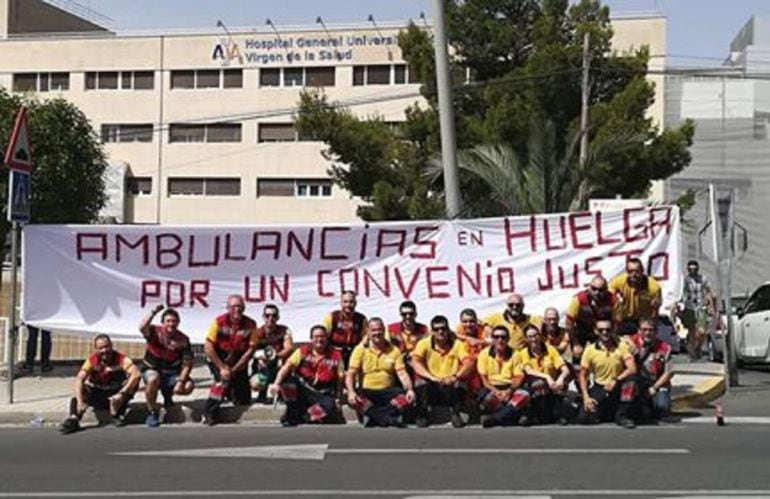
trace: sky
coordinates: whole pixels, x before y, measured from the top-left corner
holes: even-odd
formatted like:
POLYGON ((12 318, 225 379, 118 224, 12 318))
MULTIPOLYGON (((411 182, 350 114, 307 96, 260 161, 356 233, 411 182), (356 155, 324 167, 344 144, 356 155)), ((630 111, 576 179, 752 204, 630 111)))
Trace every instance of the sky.
MULTIPOLYGON (((276 25, 313 25, 317 16, 322 16, 326 25, 365 22, 370 14, 380 23, 418 19, 422 11, 431 19, 433 0, 76 0, 79 4, 91 8, 112 19, 112 28, 119 31, 164 30, 174 28, 215 28, 218 19, 222 19, 228 27, 264 29, 266 19, 270 17, 276 25)), ((666 15, 668 22, 668 45, 669 65, 717 65, 728 55, 729 45, 734 36, 752 15, 770 15, 770 0, 604 0, 613 12, 659 11, 666 15)))

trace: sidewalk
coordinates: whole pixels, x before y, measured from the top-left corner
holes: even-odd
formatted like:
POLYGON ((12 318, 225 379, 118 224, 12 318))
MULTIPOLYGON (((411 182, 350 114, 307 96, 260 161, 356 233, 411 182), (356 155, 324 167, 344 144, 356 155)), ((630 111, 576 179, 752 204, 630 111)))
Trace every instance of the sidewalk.
MULTIPOLYGON (((66 417, 69 400, 72 395, 72 384, 78 365, 57 365, 53 371, 41 376, 37 370, 34 375, 16 379, 14 385, 14 405, 7 404, 6 383, 3 376, 0 392, 0 425, 56 425, 66 417)), ((705 404, 724 393, 724 381, 721 364, 702 362, 693 363, 677 358, 674 363, 676 373, 673 383, 674 410, 681 411, 705 404)), ((167 416, 170 422, 187 423, 200 421, 200 412, 211 384, 211 376, 206 366, 196 366, 192 373, 197 387, 191 395, 175 397, 178 406, 167 416)), ((232 407, 223 412, 225 422, 277 422, 282 412, 281 406, 274 409, 271 405, 255 404, 246 409, 232 407)), ((131 405, 132 409, 129 413, 129 423, 143 424, 145 416, 144 395, 140 388, 131 405)), ((355 421, 355 414, 347 406, 344 410, 347 421, 355 421)), ((83 420, 85 424, 97 422, 91 411, 83 420)))

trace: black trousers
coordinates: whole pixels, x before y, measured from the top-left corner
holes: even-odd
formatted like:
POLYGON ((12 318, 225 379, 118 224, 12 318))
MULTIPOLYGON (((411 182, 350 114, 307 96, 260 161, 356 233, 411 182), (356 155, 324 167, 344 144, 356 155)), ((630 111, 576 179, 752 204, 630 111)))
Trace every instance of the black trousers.
POLYGON ((281 386, 282 395, 286 404, 286 411, 282 419, 284 422, 294 425, 306 423, 330 423, 340 414, 336 403, 334 390, 316 390, 295 376, 290 376, 281 386))
POLYGON ((397 426, 403 424, 403 416, 405 411, 409 406, 403 389, 395 387, 379 390, 375 390, 359 389, 358 396, 363 400, 356 409, 360 421, 363 421, 364 416, 369 417, 370 425, 383 427, 392 426, 397 426))
POLYGON ((459 411, 467 393, 465 386, 459 382, 452 385, 442 385, 439 383, 421 378, 417 378, 414 389, 417 401, 416 408, 416 417, 428 417, 429 411, 436 406, 442 406, 450 408, 453 411, 459 411))
POLYGON ((577 418, 577 422, 581 424, 595 424, 601 422, 617 421, 624 418, 630 418, 632 415, 632 410, 636 395, 636 382, 632 379, 617 384, 611 392, 606 391, 602 385, 596 384, 592 385, 588 390, 588 395, 597 402, 597 409, 593 412, 587 412, 582 404, 579 410, 577 418))
POLYGON ((203 414, 208 417, 215 416, 218 410, 225 399, 229 399, 236 405, 251 405, 251 389, 247 370, 243 369, 237 372, 231 372, 231 379, 227 382, 222 381, 219 371, 214 364, 210 363, 208 365, 214 378, 215 382, 210 389, 208 398, 204 406, 203 414))

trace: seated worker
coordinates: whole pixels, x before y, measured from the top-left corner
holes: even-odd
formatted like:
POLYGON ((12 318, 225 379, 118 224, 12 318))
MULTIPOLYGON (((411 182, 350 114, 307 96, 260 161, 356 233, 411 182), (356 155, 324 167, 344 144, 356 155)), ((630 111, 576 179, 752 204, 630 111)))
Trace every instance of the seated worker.
POLYGON ((294 349, 292 333, 288 326, 278 323, 280 316, 278 307, 273 304, 266 304, 263 309, 263 316, 264 324, 258 328, 258 336, 257 345, 252 364, 252 374, 250 378, 251 389, 259 393, 259 398, 264 399, 266 394, 267 387, 272 384, 277 374, 280 364, 284 363, 294 349))
POLYGON ((515 424, 522 418, 529 403, 529 395, 526 391, 518 389, 523 379, 514 377, 514 352, 509 343, 509 332, 505 326, 499 325, 493 328, 492 333, 493 346, 482 350, 477 359, 477 370, 483 386, 479 390, 476 398, 482 414, 481 421, 482 426, 486 428, 497 426, 507 426, 515 424))
POLYGON ((619 329, 619 333, 624 336, 638 331, 638 320, 643 317, 657 317, 662 303, 662 288, 656 279, 644 273, 644 267, 642 261, 638 258, 629 258, 626 264, 626 271, 612 279, 608 284, 609 292, 621 297, 622 320, 619 329))
POLYGON ((158 391, 162 392, 165 407, 171 407, 173 395, 187 395, 193 392, 194 385, 190 375, 194 358, 189 338, 178 327, 180 320, 178 312, 171 308, 166 309, 161 316, 161 325, 151 325, 152 318, 164 308, 160 303, 141 321, 139 328, 147 343, 141 370, 145 385, 145 394, 148 410, 146 424, 150 427, 160 426, 159 406, 157 402, 158 391))
POLYGON ((544 312, 542 328, 542 334, 546 342, 555 348, 565 361, 571 359, 570 342, 570 336, 565 327, 559 326, 560 318, 559 311, 553 307, 547 307, 544 312))
POLYGON ((593 424, 604 421, 613 421, 626 428, 634 428, 635 424, 631 417, 631 412, 635 397, 636 388, 635 377, 638 369, 625 341, 620 341, 613 328, 612 322, 608 320, 599 320, 596 324, 597 341, 588 345, 582 355, 579 376, 579 384, 583 401, 577 419, 580 424, 593 424), (593 386, 588 386, 589 375, 593 375, 593 386))
POLYGON ((248 374, 248 366, 259 340, 259 335, 255 321, 244 314, 245 302, 241 295, 230 295, 227 301, 227 312, 217 317, 212 323, 207 331, 204 347, 209 367, 215 381, 211 388, 202 413, 202 423, 210 426, 218 423, 218 410, 226 396, 236 405, 251 405, 251 390, 248 374))
POLYGON ((639 332, 626 338, 631 348, 638 370, 636 378, 639 395, 637 402, 640 408, 639 415, 642 419, 660 419, 668 416, 671 408, 671 380, 674 376, 671 363, 671 346, 657 337, 657 325, 653 318, 642 318, 639 322, 639 332))
POLYGON ((344 375, 343 362, 341 352, 330 345, 329 334, 323 325, 314 325, 310 332, 310 342, 296 349, 279 371, 274 382, 269 388, 269 394, 281 393, 286 403, 286 410, 280 421, 283 426, 293 426, 305 423, 329 423, 340 412, 336 402, 340 397, 344 375))
POLYGON ((485 348, 494 344, 488 336, 483 323, 479 323, 475 310, 469 308, 461 310, 460 317, 460 322, 455 328, 455 333, 456 337, 465 343, 468 350, 475 359, 485 348))
POLYGON ((513 293, 507 297, 506 304, 506 309, 502 312, 493 314, 487 317, 484 322, 491 335, 491 330, 494 326, 501 325, 508 327, 510 338, 510 346, 516 351, 526 346, 526 342, 524 336, 524 328, 529 324, 533 324, 539 327, 542 325, 542 318, 536 315, 524 314, 524 303, 523 296, 517 293, 513 293))
POLYGON ((350 365, 346 373, 345 380, 349 405, 355 409, 364 427, 377 426, 383 427, 392 426, 403 427, 403 412, 416 400, 410 377, 406 370, 404 360, 401 351, 387 340, 382 319, 372 318, 368 320, 369 341, 358 345, 351 354, 350 365), (397 383, 396 376, 401 384, 397 383))
POLYGON ((407 359, 419 340, 429 334, 427 326, 416 321, 417 315, 417 309, 416 304, 412 301, 403 301, 399 307, 399 313, 402 318, 401 322, 391 323, 387 329, 387 336, 391 343, 397 347, 407 359))
POLYGON ((546 342, 538 327, 530 324, 525 330, 525 336, 527 343, 527 347, 516 352, 514 362, 514 376, 525 377, 522 388, 528 392, 530 399, 530 407, 531 423, 549 423, 556 421, 560 424, 567 424, 569 415, 569 401, 565 399, 567 382, 570 374, 569 368, 555 347, 546 342))
POLYGON ((129 402, 133 396, 140 382, 140 373, 129 358, 123 354, 114 350, 110 337, 105 334, 99 334, 94 339, 94 350, 85 361, 76 376, 74 390, 75 396, 70 401, 69 416, 60 426, 60 431, 65 434, 76 432, 81 428, 79 422, 88 407, 92 407, 96 410, 108 410, 116 426, 121 426, 125 424, 124 416, 129 402))
POLYGON ((348 361, 353 349, 362 341, 366 338, 367 332, 367 321, 366 316, 356 311, 357 299, 355 291, 349 290, 342 292, 340 298, 340 309, 330 312, 323 320, 322 324, 329 333, 329 341, 332 347, 337 348, 341 352, 344 364, 344 369, 347 369, 348 361))
POLYGON ((460 407, 466 395, 465 381, 472 374, 475 364, 463 342, 456 339, 449 328, 447 317, 439 315, 432 318, 430 323, 431 335, 419 341, 412 354, 411 364, 415 374, 415 390, 417 397, 416 417, 415 422, 418 427, 427 427, 429 420, 429 414, 437 406, 445 406, 449 408, 452 425, 457 428, 463 427, 465 423, 460 413, 460 407))

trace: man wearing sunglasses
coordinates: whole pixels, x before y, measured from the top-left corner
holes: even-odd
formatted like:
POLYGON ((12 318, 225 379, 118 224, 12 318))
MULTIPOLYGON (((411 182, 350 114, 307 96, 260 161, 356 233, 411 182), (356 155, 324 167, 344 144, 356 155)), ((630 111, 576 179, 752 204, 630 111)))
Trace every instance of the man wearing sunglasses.
POLYGON ((609 293, 606 279, 601 276, 595 276, 590 282, 588 288, 576 294, 569 303, 566 312, 565 325, 571 340, 573 365, 579 366, 581 356, 587 344, 596 341, 594 333, 597 320, 603 319, 610 320, 617 325, 622 320, 622 311, 619 300, 614 294, 609 293))
POLYGON ((460 414, 460 408, 466 394, 465 382, 474 370, 475 364, 464 343, 454 337, 446 317, 439 315, 432 318, 430 325, 431 335, 419 341, 412 354, 411 365, 416 375, 415 388, 417 399, 417 409, 416 426, 427 427, 429 420, 429 415, 438 406, 448 407, 452 425, 457 428, 465 426, 465 422, 460 414))
POLYGON ((401 303, 399 307, 399 313, 402 319, 400 322, 392 323, 387 327, 387 336, 391 343, 399 349, 407 360, 414 349, 418 341, 429 334, 428 327, 424 324, 417 322, 417 309, 416 304, 412 301, 408 300, 401 303))
POLYGON ((258 341, 252 364, 252 374, 250 381, 252 390, 259 392, 259 399, 266 399, 266 389, 274 380, 281 363, 285 362, 293 351, 293 340, 291 330, 285 325, 277 323, 280 318, 279 308, 273 304, 266 304, 263 309, 263 325, 258 328, 258 341))
POLYGON ((509 333, 507 328, 503 326, 495 326, 492 332, 492 346, 482 350, 477 359, 477 369, 482 385, 476 398, 479 406, 483 414, 481 420, 482 426, 486 428, 497 426, 509 426, 520 422, 529 403, 529 395, 526 391, 519 389, 523 377, 514 377, 515 364, 515 353, 509 344, 509 333))
POLYGON ((357 301, 356 291, 348 290, 342 293, 340 299, 340 309, 329 313, 324 319, 322 323, 329 333, 329 339, 331 346, 340 350, 343 359, 345 370, 348 366, 348 361, 353 349, 357 345, 366 338, 367 332, 367 321, 366 316, 356 311, 357 301))
POLYGON ((505 326, 508 330, 510 335, 510 345, 515 351, 527 346, 524 334, 524 330, 527 325, 531 324, 541 328, 543 321, 542 317, 535 315, 525 314, 524 311, 525 304, 522 295, 515 293, 508 296, 506 302, 506 309, 502 312, 496 313, 487 317, 484 322, 490 335, 493 328, 499 325, 505 326))
POLYGON ((638 258, 629 258, 626 264, 626 271, 612 279, 608 286, 610 293, 616 294, 621 298, 622 320, 618 330, 621 335, 627 335, 636 332, 638 328, 638 322, 641 317, 657 317, 662 301, 662 288, 656 279, 644 273, 644 267, 642 261, 638 258))
POLYGON ((217 317, 207 331, 204 349, 210 369, 215 381, 211 388, 202 413, 202 422, 210 427, 218 422, 218 411, 224 399, 229 398, 235 405, 249 405, 251 401, 251 390, 248 374, 248 365, 257 346, 259 338, 256 322, 244 314, 245 301, 242 295, 230 295, 227 300, 227 312, 217 317))
POLYGON ((671 408, 671 400, 670 393, 673 374, 671 362, 671 346, 658 338, 656 323, 652 318, 642 318, 639 322, 639 332, 627 338, 638 367, 637 384, 638 382, 640 415, 644 419, 660 419, 668 416, 671 408))
POLYGON ((378 426, 382 427, 393 426, 400 427, 404 425, 403 412, 416 400, 410 377, 406 370, 403 357, 399 349, 387 340, 382 318, 373 318, 368 321, 369 335, 368 342, 359 344, 353 351, 350 360, 350 365, 345 377, 348 402, 351 407, 355 408, 364 427, 378 426))
POLYGON ((635 424, 630 415, 636 394, 635 377, 637 373, 636 363, 626 342, 620 341, 615 332, 611 320, 597 320, 595 332, 598 340, 588 345, 582 355, 579 374, 579 382, 583 403, 578 413, 577 422, 583 424, 592 424, 614 420, 617 424, 626 428, 634 428, 635 424), (589 375, 593 375, 593 384, 589 387, 589 375))

